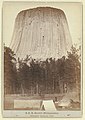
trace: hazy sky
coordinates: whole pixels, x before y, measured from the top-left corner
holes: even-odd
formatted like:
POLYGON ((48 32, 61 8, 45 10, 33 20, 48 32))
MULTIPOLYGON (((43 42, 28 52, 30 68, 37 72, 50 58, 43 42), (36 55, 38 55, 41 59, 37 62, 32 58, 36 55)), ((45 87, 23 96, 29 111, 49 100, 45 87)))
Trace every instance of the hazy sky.
POLYGON ((14 27, 15 19, 18 13, 23 10, 32 8, 37 7, 44 6, 48 6, 56 8, 62 9, 66 15, 66 16, 68 23, 70 32, 72 39, 73 44, 76 43, 78 43, 79 45, 81 38, 82 40, 82 7, 81 3, 61 3, 57 2, 59 3, 55 2, 4 2, 3 7, 3 40, 6 46, 9 46, 11 41, 14 27))

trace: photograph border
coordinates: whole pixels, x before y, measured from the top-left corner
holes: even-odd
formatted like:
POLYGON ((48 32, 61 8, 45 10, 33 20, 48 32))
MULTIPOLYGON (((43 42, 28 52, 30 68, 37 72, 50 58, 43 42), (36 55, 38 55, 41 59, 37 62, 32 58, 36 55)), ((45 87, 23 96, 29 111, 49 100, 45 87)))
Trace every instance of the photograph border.
MULTIPOLYGON (((41 113, 42 114, 41 116, 39 112, 39 111, 31 111, 25 110, 27 111, 23 110, 25 111, 20 111, 16 110, 18 111, 12 110, 3 110, 3 104, 4 100, 2 100, 2 105, 1 103, 2 107, 2 111, 3 117, 23 117, 34 118, 32 117, 37 118, 45 118, 45 117, 48 118, 52 118, 50 117, 55 118, 60 117, 58 118, 63 117, 70 117, 68 118, 73 117, 82 117, 83 113, 83 97, 82 99, 83 95, 83 3, 82 5, 82 38, 81 43, 82 41, 81 46, 82 46, 81 49, 81 57, 82 55, 81 60, 82 58, 81 67, 82 65, 81 72, 81 87, 82 85, 81 94, 81 103, 82 101, 81 106, 81 111, 80 112, 78 111, 70 111, 72 112, 68 111, 64 111, 63 115, 62 116, 60 112, 59 114, 60 110, 58 113, 58 110, 55 114, 54 112, 54 116, 51 112, 48 116, 48 113, 47 116, 45 110, 44 113, 44 117, 43 115, 42 111, 40 111, 41 113), (35 113, 38 112, 39 114, 35 113), (55 115, 56 114, 58 115, 55 115)), ((3 87, 4 82, 3 84, 4 77, 4 73, 3 72, 4 72, 3 67, 4 69, 4 58, 3 54, 5 53, 2 52, 2 61, 1 65, 2 69, 2 76, 1 75, 2 79, 2 82, 1 80, 2 87, 1 85, 2 89, 2 92, 1 90, 2 94, 2 99, 4 99, 3 96, 4 92, 3 87)), ((1 46, 2 51, 5 51, 3 49, 3 40, 1 46)), ((12 2, 24 2, 22 1, 9 1, 12 2)), ((2 32, 3 30, 3 18, 2 20, 2 32)), ((83 2, 71 2, 72 3, 81 3, 83 2)), ((2 19, 3 17, 3 7, 2 9, 2 19)), ((35 1, 25 1, 28 2, 35 2, 35 1)), ((3 38, 3 31, 2 33, 2 40, 3 38)), ((70 5, 70 2, 67 2, 65 3, 69 3, 70 5)), ((37 1, 36 2, 40 2, 41 1, 37 1)), ((51 1, 50 1, 48 2, 53 2, 51 1)), ((44 2, 43 0, 42 2, 44 2)))

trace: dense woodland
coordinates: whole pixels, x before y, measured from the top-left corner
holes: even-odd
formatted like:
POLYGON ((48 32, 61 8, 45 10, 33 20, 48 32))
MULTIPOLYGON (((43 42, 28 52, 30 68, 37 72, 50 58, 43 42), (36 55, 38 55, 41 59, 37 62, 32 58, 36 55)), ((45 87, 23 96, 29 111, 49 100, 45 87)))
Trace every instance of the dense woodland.
POLYGON ((5 46, 4 49, 4 89, 5 94, 30 94, 32 95, 37 94, 41 95, 42 94, 47 94, 60 93, 64 93, 69 91, 69 90, 71 91, 76 88, 76 89, 79 93, 80 87, 80 67, 81 69, 80 62, 80 55, 77 53, 80 51, 80 47, 79 50, 72 46, 71 51, 67 53, 67 57, 63 56, 63 57, 56 60, 55 58, 47 58, 47 59, 43 61, 34 59, 27 55, 25 59, 19 59, 21 58, 16 59, 16 55, 14 53, 10 48, 5 46))

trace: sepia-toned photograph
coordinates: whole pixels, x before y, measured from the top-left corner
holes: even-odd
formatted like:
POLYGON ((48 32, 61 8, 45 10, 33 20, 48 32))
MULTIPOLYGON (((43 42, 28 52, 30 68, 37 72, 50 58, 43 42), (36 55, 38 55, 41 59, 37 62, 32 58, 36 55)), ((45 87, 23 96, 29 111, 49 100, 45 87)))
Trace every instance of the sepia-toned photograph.
MULTIPOLYGON (((82 43, 82 3, 75 3, 53 2, 26 2, 3 2, 3 42, 4 60, 3 64, 4 68, 3 73, 3 109, 5 116, 12 116, 5 114, 5 111, 25 111, 26 115, 28 111, 40 111, 45 113, 47 111, 48 114, 55 113, 59 114, 59 116, 62 116, 60 112, 64 113, 68 116, 72 116, 71 112, 73 112, 74 116, 78 116, 76 112, 82 112, 82 43), (67 115, 66 112, 70 113, 67 115)), ((64 114, 63 117, 67 117, 64 114)))

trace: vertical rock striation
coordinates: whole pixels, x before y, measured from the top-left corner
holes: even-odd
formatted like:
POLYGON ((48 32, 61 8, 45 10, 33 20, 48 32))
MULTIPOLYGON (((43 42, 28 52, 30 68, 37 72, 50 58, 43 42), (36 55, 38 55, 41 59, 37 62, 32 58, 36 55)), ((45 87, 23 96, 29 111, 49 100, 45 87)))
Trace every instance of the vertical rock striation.
POLYGON ((10 47, 11 47, 14 52, 15 52, 17 57, 22 58, 23 58, 27 55, 29 55, 34 58, 36 59, 39 58, 44 59, 52 57, 55 58, 59 58, 63 56, 64 55, 66 55, 67 51, 69 51, 71 47, 72 43, 67 22, 66 17, 63 11, 59 9, 48 7, 37 7, 39 8, 35 8, 21 11, 17 16, 15 22, 14 30, 12 39, 10 47))

